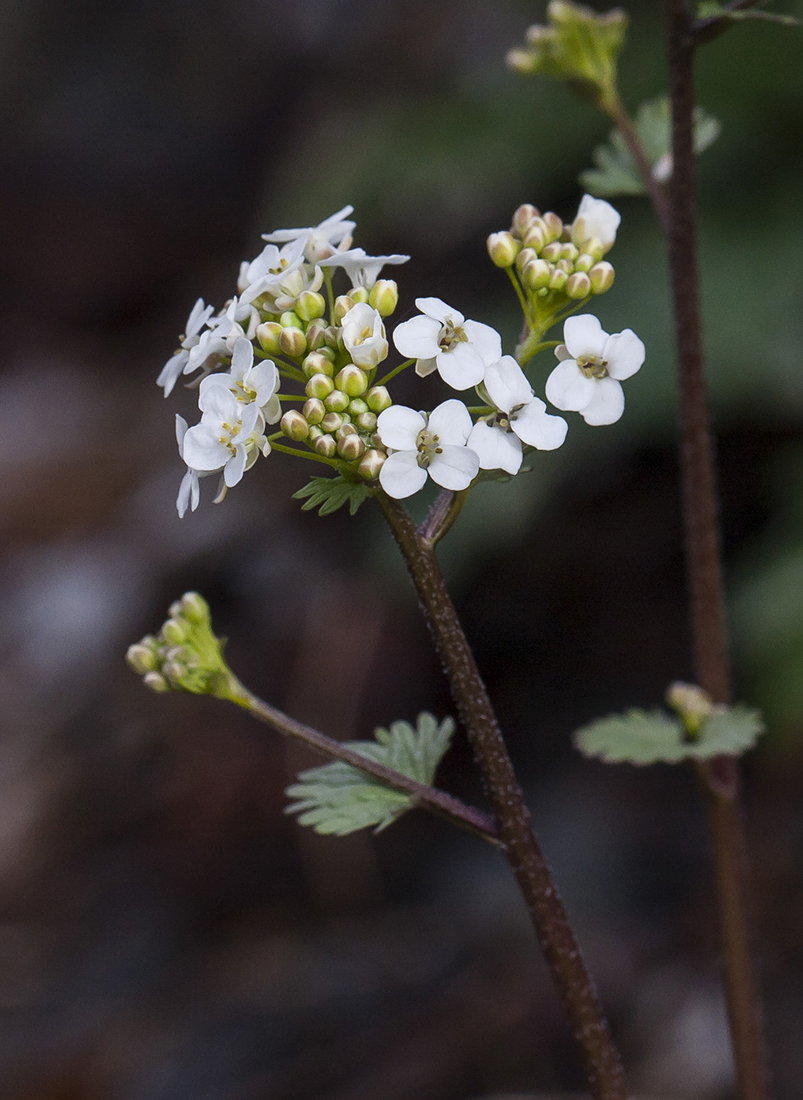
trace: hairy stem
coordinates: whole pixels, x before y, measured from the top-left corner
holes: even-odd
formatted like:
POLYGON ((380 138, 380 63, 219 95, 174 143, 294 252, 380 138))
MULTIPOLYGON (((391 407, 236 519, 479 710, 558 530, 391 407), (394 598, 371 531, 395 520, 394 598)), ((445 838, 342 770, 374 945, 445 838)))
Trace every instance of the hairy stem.
POLYGON ((417 806, 427 809, 499 847, 502 846, 497 825, 492 817, 463 803, 449 794, 416 781, 363 755, 357 751, 290 717, 257 697, 238 681, 229 698, 258 719, 284 736, 297 740, 325 756, 351 765, 387 786, 411 796, 417 806))
POLYGON ((591 979, 530 822, 529 813, 511 763, 489 697, 438 567, 433 545, 417 531, 405 507, 380 491, 376 496, 404 558, 450 684, 452 694, 474 750, 497 821, 507 857, 526 902, 543 953, 581 1049, 591 1094, 597 1100, 626 1100, 627 1094, 620 1060, 591 979))
MULTIPOLYGON (((668 0, 670 85, 672 105, 673 178, 670 192, 668 233, 681 400, 681 463, 695 671, 698 683, 716 702, 727 703, 730 697, 730 676, 727 646, 715 464, 707 398, 698 291, 693 142, 693 49, 690 14, 686 0, 668 0)), ((749 947, 744 861, 745 842, 739 798, 738 765, 734 759, 721 758, 698 768, 706 793, 720 917, 726 998, 740 1100, 765 1100, 767 1093, 760 1006, 749 947)))

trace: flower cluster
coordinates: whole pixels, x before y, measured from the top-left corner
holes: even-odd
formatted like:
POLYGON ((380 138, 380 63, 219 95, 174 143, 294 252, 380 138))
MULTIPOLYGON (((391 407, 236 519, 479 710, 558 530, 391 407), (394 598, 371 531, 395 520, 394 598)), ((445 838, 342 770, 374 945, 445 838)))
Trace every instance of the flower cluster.
POLYGON ((176 502, 180 516, 199 505, 201 477, 219 474, 218 502, 258 459, 276 449, 326 464, 348 481, 378 484, 391 496, 402 499, 421 489, 429 477, 447 490, 466 490, 482 470, 517 474, 526 449, 552 450, 563 444, 568 426, 564 418, 550 414, 519 365, 540 349, 546 328, 565 318, 564 343, 556 349, 559 362, 546 381, 546 397, 561 411, 578 411, 589 424, 611 424, 621 416, 624 403, 620 382, 638 370, 644 359, 643 343, 629 330, 610 337, 592 315, 569 316, 585 299, 610 287, 614 268, 602 258, 614 243, 620 215, 607 203, 585 196, 574 221, 565 225, 558 216, 525 204, 516 211, 510 231, 489 238, 489 253, 498 267, 508 267, 522 302, 530 335, 527 355, 503 356, 501 337, 491 326, 470 319, 435 296, 415 299, 419 314, 395 326, 390 341, 384 325, 399 303, 397 283, 379 277, 383 266, 406 262, 406 255, 370 256, 352 244, 351 206, 313 227, 273 231, 259 256, 240 266, 237 295, 218 313, 198 299, 177 349, 158 377, 167 397, 182 374, 195 374, 201 420, 192 427, 177 416, 177 447, 187 467, 176 502), (412 364, 420 377, 436 372, 455 391, 475 390, 481 404, 472 407, 453 397, 428 413, 394 404, 386 382, 412 364), (377 378, 392 344, 406 360, 377 378), (338 270, 346 275, 351 288, 336 296, 333 281, 338 270))

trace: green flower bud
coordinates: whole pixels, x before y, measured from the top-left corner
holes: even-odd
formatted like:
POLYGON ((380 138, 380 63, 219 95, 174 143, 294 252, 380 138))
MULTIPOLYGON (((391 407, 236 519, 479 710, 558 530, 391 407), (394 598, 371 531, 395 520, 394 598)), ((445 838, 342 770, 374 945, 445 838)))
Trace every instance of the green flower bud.
POLYGON ((606 261, 601 261, 593 266, 588 273, 592 288, 594 294, 598 294, 606 292, 613 285, 615 274, 613 265, 606 261))
POLYGON ((326 411, 338 413, 343 413, 348 409, 350 400, 347 394, 340 389, 336 389, 324 399, 324 403, 326 411))
POLYGON ((345 461, 355 461, 362 457, 365 451, 365 445, 357 433, 343 436, 337 441, 336 447, 338 455, 345 461))
POLYGON ((326 309, 326 303, 324 297, 320 294, 310 290, 306 290, 299 295, 296 302, 295 309, 296 314, 304 321, 308 322, 322 317, 326 309))
POLYGON ((718 710, 710 696, 698 686, 681 682, 675 682, 667 689, 666 700, 668 705, 675 710, 684 727, 688 740, 696 740, 700 735, 702 723, 718 710))
POLYGON ((315 425, 310 426, 309 434, 306 441, 310 445, 314 445, 315 441, 323 435, 325 434, 319 426, 315 425))
POLYGON ((326 413, 324 402, 317 398, 310 398, 303 406, 302 412, 304 417, 309 425, 318 425, 323 419, 326 413))
POLYGON ((309 379, 318 374, 323 374, 331 377, 334 373, 334 368, 331 359, 319 351, 315 351, 306 356, 302 363, 302 369, 309 379))
POLYGON ((365 393, 368 388, 368 378, 365 372, 360 368, 352 364, 349 364, 336 374, 335 381, 338 389, 342 390, 351 397, 358 397, 365 393))
POLYGON ((293 328, 304 331, 304 325, 300 316, 293 311, 289 310, 282 313, 279 319, 279 322, 283 328, 293 328))
POLYGON ((170 618, 164 623, 161 633, 165 642, 172 646, 181 645, 186 639, 189 633, 188 629, 189 625, 182 622, 174 618, 170 618))
POLYGON ((170 686, 165 678, 159 673, 155 671, 147 671, 143 677, 143 681, 146 686, 153 691, 159 693, 164 693, 170 691, 170 686))
POLYGON ((382 466, 386 460, 386 456, 385 452, 373 448, 366 451, 363 456, 358 467, 358 473, 367 480, 375 480, 378 476, 382 466))
POLYGON ((526 234, 527 230, 536 218, 540 218, 540 212, 536 207, 531 204, 521 204, 513 214, 511 231, 522 240, 526 234))
POLYGON ((128 648, 126 655, 127 662, 132 669, 139 674, 143 675, 156 669, 158 662, 158 658, 155 652, 145 642, 143 638, 143 642, 132 645, 128 648))
POLYGON ((367 303, 369 299, 369 293, 368 289, 362 286, 358 286, 351 289, 348 296, 355 304, 362 303, 367 303))
POLYGON ((561 244, 557 241, 552 241, 543 248, 541 252, 541 258, 553 264, 557 262, 561 256, 561 244))
POLYGON ((372 287, 368 297, 368 303, 379 312, 380 316, 384 318, 392 315, 398 305, 398 287, 396 281, 380 279, 372 287))
POLYGON ((279 340, 283 327, 276 322, 265 322, 257 326, 256 335, 260 345, 265 352, 270 355, 277 355, 281 351, 279 340))
POLYGON ((532 249, 537 253, 541 251, 546 242, 546 236, 544 232, 540 227, 533 225, 528 230, 524 240, 524 244, 527 249, 532 249))
POLYGON ((365 398, 369 409, 377 415, 393 404, 389 392, 385 386, 374 386, 366 393, 365 398))
POLYGON ((324 373, 312 375, 305 388, 305 392, 308 397, 323 400, 334 390, 334 381, 324 373))
POLYGON ((546 212, 543 216, 543 221, 545 225, 547 241, 550 242, 558 240, 564 232, 564 225, 561 218, 553 212, 546 212))
POLYGON ((358 434, 357 428, 351 423, 350 419, 343 417, 343 422, 340 427, 336 430, 335 435, 336 441, 348 435, 354 435, 358 434))
POLYGON ((357 397, 350 400, 348 412, 353 418, 370 410, 366 402, 362 397, 357 397))
POLYGON ((334 438, 328 433, 317 438, 314 442, 314 450, 324 457, 333 458, 337 450, 337 445, 334 438))
POLYGON ((570 298, 577 300, 585 298, 591 293, 591 282, 588 274, 581 272, 577 272, 570 276, 565 287, 565 291, 570 298))
POLYGON ((575 271, 589 272, 592 266, 594 266, 595 260, 593 256, 587 253, 581 253, 574 262, 575 271))
POLYGON ((309 434, 309 424, 303 415, 296 410, 290 410, 283 415, 281 419, 280 426, 283 433, 291 439, 297 442, 305 441, 309 434))
POLYGON ((561 245, 561 258, 566 259, 574 263, 580 253, 579 248, 571 242, 567 242, 561 245))
POLYGON ((321 430, 328 433, 335 432, 340 429, 344 422, 342 415, 335 412, 328 412, 320 423, 321 430))
POLYGON ((574 271, 574 265, 569 259, 560 258, 555 266, 569 277, 574 271))
POLYGON ((311 322, 306 331, 307 342, 308 348, 312 351, 316 351, 323 345, 326 327, 326 322, 321 318, 317 318, 311 322))
POLYGON ((552 290, 563 290, 568 280, 568 275, 563 271, 558 268, 555 268, 550 276, 549 289, 552 290))
POLYGON ((518 254, 515 261, 517 267, 520 272, 529 263, 538 259, 538 254, 533 248, 523 248, 518 254))
POLYGON ((539 290, 544 287, 548 287, 552 270, 550 264, 546 261, 542 259, 537 259, 527 264, 521 275, 525 288, 531 291, 539 290))
MULTIPOLYGON (((335 326, 329 326, 325 331, 324 337, 327 348, 337 351, 339 346, 339 339, 341 330, 335 326)), ((326 349, 320 349, 323 353, 326 349)))
POLYGON ((282 352, 291 358, 301 358, 307 350, 307 343, 305 333, 296 327, 287 327, 282 329, 279 341, 282 352))
POLYGON ((487 239, 487 249, 491 260, 496 266, 504 269, 512 266, 521 248, 520 242, 516 240, 510 232, 505 231, 491 234, 487 239))
POLYGON ((361 432, 371 433, 375 430, 377 422, 377 415, 369 411, 365 411, 356 415, 354 422, 361 432))
POLYGON ((340 322, 345 315, 356 303, 354 299, 348 295, 340 295, 335 299, 334 306, 334 311, 336 317, 340 322))
POLYGON ((209 606, 206 600, 197 592, 191 591, 184 594, 179 602, 182 615, 194 624, 204 624, 211 621, 211 615, 209 606))
POLYGON ((583 241, 581 247, 582 252, 593 256, 596 261, 600 261, 607 250, 602 241, 597 238, 592 237, 583 241))
POLYGON ((534 75, 537 71, 537 59, 530 51, 520 48, 511 48, 506 55, 506 63, 509 68, 521 75, 534 75))

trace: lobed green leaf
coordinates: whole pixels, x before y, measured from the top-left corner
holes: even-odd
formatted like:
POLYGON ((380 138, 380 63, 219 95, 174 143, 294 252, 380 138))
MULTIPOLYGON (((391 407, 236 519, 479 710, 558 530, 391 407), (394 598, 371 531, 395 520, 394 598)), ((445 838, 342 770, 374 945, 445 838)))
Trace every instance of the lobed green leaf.
POLYGON ((352 482, 340 475, 332 477, 315 477, 305 486, 293 494, 293 499, 303 499, 308 498, 302 506, 302 510, 313 510, 317 508, 321 516, 329 515, 348 503, 350 515, 355 515, 360 506, 371 494, 370 488, 363 482, 352 482))

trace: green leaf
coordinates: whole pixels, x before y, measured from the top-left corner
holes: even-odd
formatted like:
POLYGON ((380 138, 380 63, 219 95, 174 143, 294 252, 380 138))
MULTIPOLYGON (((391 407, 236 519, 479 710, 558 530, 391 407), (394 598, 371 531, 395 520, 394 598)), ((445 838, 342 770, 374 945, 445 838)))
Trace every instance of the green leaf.
MULTIPOLYGON (((320 834, 345 835, 360 829, 373 826, 380 832, 414 805, 410 796, 385 786, 358 769, 340 760, 299 773, 299 782, 287 788, 285 793, 293 800, 285 812, 299 814, 299 823, 313 827, 320 834)), ((450 745, 455 723, 449 717, 440 723, 429 713, 423 712, 418 716, 416 729, 404 721, 394 722, 388 729, 376 728, 375 741, 347 743, 349 747, 367 757, 426 785, 432 784, 438 766, 450 745)))
MULTIPOLYGON (((580 182, 585 189, 598 197, 644 194, 646 190, 632 156, 620 131, 615 128, 609 135, 608 143, 594 148, 593 157, 596 167, 580 174, 580 182)), ((671 112, 669 99, 664 96, 641 104, 634 125, 650 166, 664 180, 671 174, 671 112)), ((698 155, 711 145, 720 133, 720 123, 697 106, 695 110, 694 148, 698 155)))
POLYGON ((773 13, 760 10, 729 10, 716 0, 703 0, 697 6, 697 19, 719 18, 734 22, 743 21, 750 19, 755 19, 787 26, 800 26, 802 21, 791 15, 773 13))
POLYGON ((582 728, 574 734, 575 745, 585 756, 598 758, 609 763, 627 762, 642 765, 659 762, 676 763, 690 759, 706 759, 721 755, 739 755, 754 746, 764 727, 760 713, 742 706, 721 709, 702 721, 698 737, 690 740, 680 721, 659 711, 649 712, 632 710, 623 715, 604 718, 582 728))
POLYGON ((302 506, 302 510, 310 510, 319 509, 319 515, 324 516, 332 513, 348 503, 351 516, 355 514, 360 506, 371 494, 370 488, 363 482, 354 482, 346 480, 342 475, 331 477, 315 477, 304 487, 293 495, 293 499, 309 498, 302 506))

